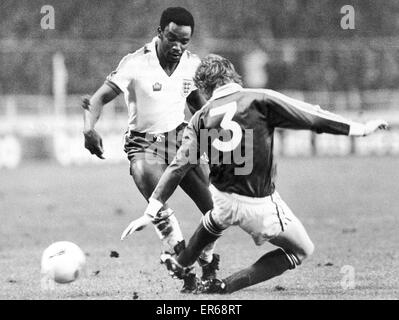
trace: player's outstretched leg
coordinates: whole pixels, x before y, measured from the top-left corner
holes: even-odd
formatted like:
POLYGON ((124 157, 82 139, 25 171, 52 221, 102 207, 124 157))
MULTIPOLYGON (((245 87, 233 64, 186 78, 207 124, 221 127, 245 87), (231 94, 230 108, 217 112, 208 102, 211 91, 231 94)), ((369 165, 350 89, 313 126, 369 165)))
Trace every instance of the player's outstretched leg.
POLYGON ((184 285, 180 293, 196 293, 201 286, 201 281, 196 275, 194 268, 194 266, 184 267, 179 264, 176 259, 176 256, 169 253, 163 253, 161 256, 161 262, 166 265, 170 275, 174 278, 180 279, 184 281, 184 285))
MULTIPOLYGON (((159 161, 155 156, 151 159, 149 159, 150 155, 146 154, 146 158, 141 159, 134 158, 131 162, 131 174, 137 187, 147 201, 151 195, 164 171, 167 165, 159 161)), ((170 208, 165 207, 161 215, 162 218, 154 221, 153 225, 158 236, 162 242, 165 250, 171 253, 179 253, 183 247, 184 248, 183 236, 177 219, 170 208)))
POLYGON ((183 239, 183 235, 179 224, 177 218, 176 218, 172 209, 169 208, 160 212, 161 217, 155 221, 153 221, 154 228, 156 233, 163 244, 163 250, 171 253, 172 254, 177 254, 181 252, 185 247, 185 243, 183 239))
MULTIPOLYGON (((189 171, 181 182, 180 185, 182 188, 196 204, 197 206, 204 215, 213 208, 212 196, 209 190, 209 168, 204 165, 196 167, 189 171)), ((211 242, 203 250, 198 259, 198 263, 202 268, 202 280, 210 280, 216 277, 216 273, 219 268, 220 255, 214 253, 216 242, 211 242)))
MULTIPOLYGON (((203 217, 202 221, 190 239, 187 246, 176 258, 171 255, 165 255, 164 262, 171 273, 177 278, 184 280, 184 286, 182 292, 197 292, 198 289, 203 290, 198 287, 198 279, 192 275, 193 266, 195 262, 199 257, 205 247, 215 242, 221 235, 222 230, 216 225, 210 216, 210 212, 203 217)), ((208 282, 215 279, 215 277, 206 280, 208 282)))
POLYGON ((221 235, 223 230, 219 226, 215 224, 211 217, 210 210, 203 218, 200 224, 190 239, 187 246, 178 256, 176 260, 181 266, 186 267, 193 265, 199 257, 205 248, 210 244, 215 242, 221 235))
POLYGON ((241 270, 222 280, 215 279, 204 285, 202 293, 217 293, 221 294, 234 292, 239 290, 259 283, 280 275, 286 271, 295 267, 288 258, 283 249, 278 249, 267 253, 252 265, 249 267, 241 270))
POLYGON ((299 265, 314 252, 314 245, 309 236, 306 230, 303 225, 297 217, 291 213, 289 217, 291 221, 288 225, 286 230, 282 232, 275 238, 269 241, 274 245, 284 249, 290 259, 295 265, 299 265))
POLYGON ((216 242, 211 242, 213 243, 208 244, 203 250, 199 258, 198 259, 198 264, 201 266, 202 270, 202 274, 201 279, 205 281, 208 280, 215 279, 217 276, 216 272, 219 270, 219 266, 220 258, 219 254, 213 253, 216 242))
MULTIPOLYGON (((166 167, 166 164, 157 162, 157 157, 152 157, 150 165, 148 160, 150 156, 147 152, 145 159, 133 159, 131 162, 131 174, 138 188, 145 198, 148 200, 156 186, 166 167)), ((154 223, 155 230, 158 236, 161 240, 166 251, 172 254, 174 253, 178 254, 184 249, 185 245, 180 227, 176 218, 173 214, 169 216, 168 211, 172 209, 165 208, 164 212, 160 215, 168 217, 167 219, 162 219, 154 223)), ((212 209, 213 205, 207 182, 207 177, 196 171, 190 170, 194 172, 188 173, 188 178, 183 179, 182 187, 196 203, 200 210, 204 213, 208 210, 212 209)), ((212 253, 215 245, 210 245, 204 252, 203 259, 201 260, 203 271, 203 278, 211 279, 216 277, 216 271, 219 265, 219 256, 212 253)), ((192 292, 196 290, 198 281, 196 277, 191 274, 185 277, 182 292, 192 292)))
POLYGON ((251 266, 235 273, 225 279, 212 281, 205 286, 202 291, 204 293, 231 293, 236 291, 259 283, 280 275, 286 271, 295 268, 301 264, 303 260, 310 256, 313 252, 314 246, 301 222, 292 214, 289 218, 291 220, 286 229, 275 238, 269 241, 280 248, 267 253, 251 266))

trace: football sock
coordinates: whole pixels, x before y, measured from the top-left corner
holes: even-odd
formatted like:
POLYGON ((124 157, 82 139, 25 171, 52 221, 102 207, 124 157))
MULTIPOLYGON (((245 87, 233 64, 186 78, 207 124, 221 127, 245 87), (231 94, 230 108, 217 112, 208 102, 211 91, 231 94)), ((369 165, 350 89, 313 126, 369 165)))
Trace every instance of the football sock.
POLYGON ((156 232, 158 236, 162 242, 165 250, 170 253, 175 253, 175 249, 178 249, 179 244, 183 243, 183 235, 181 230, 177 219, 174 214, 173 214, 168 217, 153 223, 156 232))
POLYGON ((186 246, 185 245, 185 240, 181 240, 183 241, 179 241, 174 247, 174 253, 177 255, 184 250, 186 246))
POLYGON ((209 211, 203 218, 202 223, 198 227, 190 239, 188 244, 185 250, 180 253, 177 259, 179 264, 185 267, 193 265, 200 255, 204 248, 210 244, 215 242, 221 235, 222 230, 215 224, 210 215, 209 211))
POLYGON ((296 264, 288 257, 285 251, 279 248, 279 249, 269 252, 264 255, 251 266, 235 273, 223 280, 226 285, 226 291, 230 293, 259 283, 280 275, 286 271, 295 268, 296 264))
POLYGON ((208 244, 203 250, 199 258, 199 262, 201 266, 211 263, 213 259, 213 254, 216 244, 216 242, 211 242, 213 243, 208 244))

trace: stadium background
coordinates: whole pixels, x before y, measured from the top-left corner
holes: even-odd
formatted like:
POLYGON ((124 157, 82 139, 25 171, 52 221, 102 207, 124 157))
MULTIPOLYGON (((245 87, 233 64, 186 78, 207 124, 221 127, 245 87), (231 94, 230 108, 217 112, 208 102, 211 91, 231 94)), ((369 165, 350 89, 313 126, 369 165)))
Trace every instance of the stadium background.
MULTIPOLYGON (((135 51, 154 36, 162 9, 169 5, 183 5, 192 11, 196 20, 195 34, 190 49, 202 57, 211 52, 222 54, 233 61, 244 78, 246 85, 252 87, 267 87, 313 103, 359 120, 365 120, 373 116, 388 118, 394 129, 398 118, 399 52, 397 35, 399 28, 399 5, 395 0, 373 1, 350 1, 355 10, 355 30, 341 29, 342 8, 348 1, 287 0, 283 1, 104 1, 87 1, 13 1, 1 0, 2 20, 0 24, 0 122, 0 167, 11 168, 28 159, 56 159, 63 164, 76 164, 95 161, 82 147, 80 97, 84 94, 93 94, 126 53, 135 51), (55 11, 55 29, 42 30, 40 22, 44 15, 40 10, 43 5, 52 5, 55 11)), ((386 134, 355 141, 328 136, 316 136, 305 133, 279 135, 277 153, 293 156, 300 155, 399 154, 399 136, 395 129, 386 134)), ((124 101, 121 97, 109 105, 99 127, 104 130, 106 151, 110 161, 123 161, 122 134, 126 126, 126 113, 124 101)))
MULTIPOLYGON (((272 88, 358 120, 380 117, 390 121, 391 130, 365 138, 353 139, 288 130, 277 135, 278 181, 279 192, 306 227, 316 247, 314 255, 297 270, 225 298, 233 299, 397 299, 399 295, 399 235, 398 231, 399 113, 399 3, 395 0, 229 0, 174 1, 164 0, 109 1, 47 0, 0 0, 0 299, 218 299, 218 296, 204 297, 179 294, 180 284, 167 276, 159 261, 160 244, 150 227, 125 242, 119 242, 120 233, 133 217, 141 215, 146 205, 128 173, 128 163, 122 147, 127 118, 126 108, 121 97, 105 108, 97 129, 103 135, 106 160, 99 160, 83 148, 80 96, 94 92, 126 53, 136 50, 154 36, 161 11, 168 6, 181 5, 191 10, 196 20, 196 30, 189 49, 202 57, 210 52, 220 53, 231 59, 243 75, 246 85, 272 88), (61 285, 50 291, 43 290, 40 277, 40 260, 43 250, 51 243, 60 240, 73 241, 82 247, 88 257, 88 271, 86 277, 67 286, 61 285), (55 30, 41 29, 41 7, 49 4, 55 9, 55 30), (355 30, 343 30, 340 25, 343 5, 352 5, 355 10, 355 30)), ((258 259, 270 246, 255 247, 247 235, 232 227, 219 242, 217 250, 222 256, 220 275, 224 277, 258 259)), ((187 237, 195 230, 201 215, 188 197, 179 189, 170 201, 187 237)))

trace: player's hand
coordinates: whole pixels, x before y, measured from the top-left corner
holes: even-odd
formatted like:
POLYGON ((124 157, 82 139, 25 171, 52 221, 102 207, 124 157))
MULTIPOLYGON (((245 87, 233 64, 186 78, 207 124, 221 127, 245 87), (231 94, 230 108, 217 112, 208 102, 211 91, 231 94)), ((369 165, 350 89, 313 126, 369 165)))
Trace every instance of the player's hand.
POLYGON ((101 136, 93 129, 86 131, 83 132, 85 141, 85 148, 88 149, 91 154, 95 154, 98 158, 103 159, 105 159, 103 155, 104 152, 102 140, 101 136))
MULTIPOLYGON (((88 129, 90 130, 84 130, 85 148, 88 149, 91 154, 95 154, 98 158, 102 159, 106 159, 103 156, 104 151, 103 148, 103 144, 101 136, 93 129, 88 129)), ((83 97, 82 96, 81 106, 84 110, 84 121, 85 125, 89 122, 88 117, 88 113, 90 113, 90 97, 91 96, 87 95, 83 97)))
POLYGON ((133 220, 123 232, 121 236, 121 240, 123 240, 130 235, 136 231, 140 231, 149 224, 155 221, 157 221, 168 218, 174 211, 169 208, 165 210, 161 211, 164 205, 159 201, 151 197, 149 201, 148 205, 144 213, 139 219, 133 220))
POLYGON ((121 236, 121 239, 122 241, 127 237, 136 231, 139 231, 146 227, 146 226, 152 222, 153 218, 150 216, 146 214, 144 214, 144 215, 137 219, 132 221, 128 226, 123 232, 121 236))
POLYGON ((368 121, 365 125, 364 137, 378 130, 384 130, 388 128, 388 123, 384 120, 378 119, 380 120, 374 120, 368 121))

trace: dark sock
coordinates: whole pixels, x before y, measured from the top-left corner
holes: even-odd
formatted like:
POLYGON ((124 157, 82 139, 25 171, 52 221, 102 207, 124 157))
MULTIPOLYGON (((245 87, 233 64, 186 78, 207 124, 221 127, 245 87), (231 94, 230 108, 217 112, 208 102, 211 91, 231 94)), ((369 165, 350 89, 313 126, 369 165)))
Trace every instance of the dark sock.
POLYGON ((285 253, 282 249, 279 249, 269 252, 263 256, 251 266, 235 273, 223 280, 225 283, 227 292, 231 293, 238 290, 242 289, 270 279, 279 275, 280 275, 286 271, 293 268, 285 253))
POLYGON ((175 254, 177 254, 177 255, 185 249, 185 240, 181 240, 183 241, 179 241, 174 247, 175 254))
POLYGON ((179 254, 177 259, 178 263, 184 267, 190 266, 195 263, 205 247, 209 244, 215 241, 219 237, 211 233, 204 227, 202 223, 201 223, 193 235, 190 239, 188 244, 186 248, 179 254))

